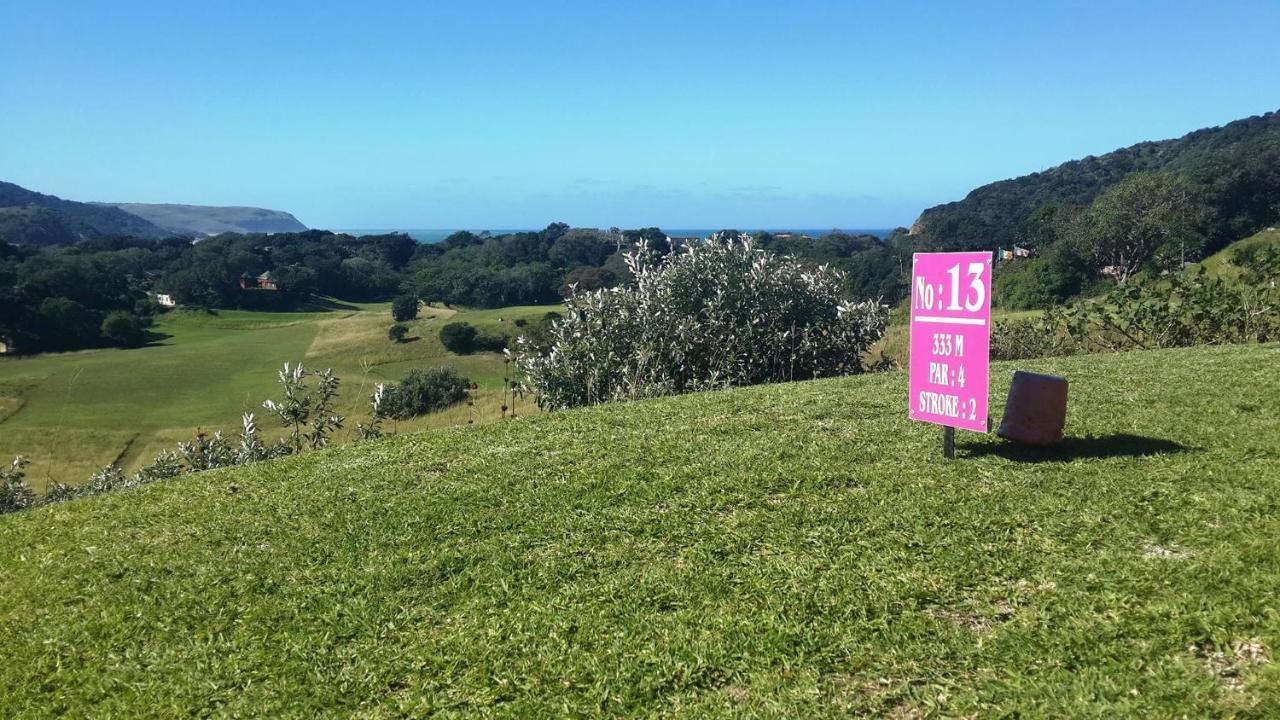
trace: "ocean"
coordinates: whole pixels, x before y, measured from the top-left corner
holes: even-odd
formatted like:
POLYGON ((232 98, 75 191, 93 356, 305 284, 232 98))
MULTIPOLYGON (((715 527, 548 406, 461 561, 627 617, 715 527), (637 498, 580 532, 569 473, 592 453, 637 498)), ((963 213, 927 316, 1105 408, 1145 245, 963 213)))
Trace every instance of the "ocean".
MULTIPOLYGON (((360 228, 358 229, 338 229, 334 231, 358 236, 399 232, 404 233, 421 243, 439 243, 458 229, 382 228, 360 228)), ((675 237, 707 237, 724 228, 662 228, 667 235, 675 237)), ((776 233, 787 232, 806 235, 816 238, 831 232, 833 228, 769 228, 769 232, 776 233)), ((891 228, 839 228, 844 232, 855 235, 868 234, 883 238, 889 235, 891 228)), ((543 228, 519 228, 517 229, 489 229, 490 234, 497 235, 517 232, 538 231, 543 228)), ((470 231, 478 234, 481 230, 475 229, 470 231)))

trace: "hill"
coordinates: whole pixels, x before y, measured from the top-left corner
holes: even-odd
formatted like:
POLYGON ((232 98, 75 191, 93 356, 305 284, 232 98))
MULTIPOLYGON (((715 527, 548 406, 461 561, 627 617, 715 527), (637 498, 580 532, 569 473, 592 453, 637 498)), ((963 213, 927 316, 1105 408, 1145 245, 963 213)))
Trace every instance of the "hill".
POLYGON ((115 207, 141 218, 173 234, 200 237, 215 235, 222 233, 261 233, 300 232, 309 229, 291 214, 283 211, 249 207, 225 207, 170 204, 119 203, 101 204, 115 207))
POLYGON ((1264 230, 1254 235, 1235 242, 1201 261, 1199 265, 1204 267, 1210 275, 1230 280, 1238 279, 1241 269, 1233 264, 1232 260, 1236 252, 1252 248, 1275 247, 1280 247, 1280 229, 1271 227, 1264 230))
POLYGON ((1280 113, 1272 112, 1197 131, 1176 139, 1141 143, 1096 157, 1091 156, 1023 177, 991 183, 971 191, 964 199, 925 210, 911 229, 919 246, 926 249, 987 249, 1037 242, 1036 213, 1055 207, 1070 209, 1089 205, 1096 197, 1131 174, 1141 172, 1170 172, 1185 175, 1203 194, 1214 215, 1208 228, 1210 252, 1280 221, 1276 198, 1280 196, 1280 113))
POLYGON ((276 373, 283 362, 301 362, 314 369, 333 368, 342 382, 337 409, 350 420, 334 441, 348 442, 356 422, 367 421, 369 394, 378 382, 396 382, 410 369, 448 364, 479 385, 474 408, 459 405, 436 414, 397 423, 398 431, 465 422, 498 418, 503 374, 502 355, 495 353, 453 354, 440 345, 439 330, 446 322, 467 322, 488 332, 518 335, 516 319, 537 320, 554 307, 514 307, 485 311, 424 308, 419 318, 409 323, 411 342, 393 343, 386 338, 391 321, 388 303, 368 303, 315 312, 175 311, 160 316, 154 329, 163 339, 151 346, 131 349, 103 349, 15 358, 0 357, 0 458, 7 460, 19 454, 30 457, 29 479, 38 492, 57 482, 77 485, 114 460, 130 471, 202 430, 237 431, 242 412, 257 412, 260 426, 269 437, 284 433, 259 406, 264 399, 278 396, 276 373))
POLYGON ((87 239, 109 236, 130 236, 142 238, 160 238, 172 234, 146 220, 115 207, 72 201, 28 190, 12 183, 0 181, 0 240, 16 244, 43 246, 68 244, 87 239))
MULTIPOLYGON (((1280 708, 1280 624, 1273 601, 1280 571, 1280 346, 1247 346, 1062 358, 1028 364, 1073 380, 1068 443, 1054 452, 1034 452, 962 432, 955 462, 939 459, 940 430, 906 421, 906 373, 770 386, 571 411, 467 428, 429 432, 176 480, 0 518, 0 704, 15 718, 72 714, 139 716, 667 715, 788 717, 863 714, 881 716, 1274 716, 1280 708)), ((1011 364, 995 364, 993 396, 1002 398, 1011 364)))

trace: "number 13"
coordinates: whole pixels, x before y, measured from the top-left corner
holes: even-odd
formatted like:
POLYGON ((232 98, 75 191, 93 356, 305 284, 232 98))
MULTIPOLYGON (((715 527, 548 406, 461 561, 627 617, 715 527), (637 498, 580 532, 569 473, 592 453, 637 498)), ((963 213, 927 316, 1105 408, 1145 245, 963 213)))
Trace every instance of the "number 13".
MULTIPOLYGON (((982 308, 986 297, 986 292, 981 276, 985 265, 979 261, 968 264, 969 291, 966 295, 963 309, 971 312, 975 312, 982 308)), ((947 271, 951 277, 950 290, 950 302, 946 310, 955 311, 961 310, 960 297, 960 267, 958 263, 947 271)))

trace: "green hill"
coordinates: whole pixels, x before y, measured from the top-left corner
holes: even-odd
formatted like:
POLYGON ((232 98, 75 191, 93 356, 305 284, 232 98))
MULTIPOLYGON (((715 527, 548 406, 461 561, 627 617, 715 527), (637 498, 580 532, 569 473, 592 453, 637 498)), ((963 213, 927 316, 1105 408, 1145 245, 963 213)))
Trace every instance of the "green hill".
MULTIPOLYGON (((940 430, 905 419, 905 373, 762 387, 565 412, 467 428, 431 431, 254 466, 208 473, 0 518, 0 705, 8 716, 396 716, 428 714, 526 716, 669 715, 783 717, 836 715, 1274 717, 1280 710, 1280 620, 1274 597, 1280 574, 1280 349, 1272 345, 1061 358, 1028 364, 1072 379, 1069 441, 1056 452, 1035 452, 962 432, 955 462, 939 459, 940 430)), ((995 364, 993 397, 1002 398, 1012 365, 995 364)))
POLYGON ((144 219, 174 234, 201 237, 214 235, 226 232, 237 233, 269 233, 306 231, 307 227, 288 212, 250 207, 224 207, 172 204, 120 203, 103 204, 105 206, 113 206, 144 219))
POLYGON ((1236 252, 1247 248, 1267 246, 1280 246, 1280 229, 1271 227, 1263 230, 1254 235, 1235 242, 1201 261, 1199 265, 1204 267, 1211 275, 1231 280, 1237 279, 1241 273, 1240 268, 1232 264, 1232 260, 1236 252))
POLYGON ((1203 194, 1214 215, 1209 230, 1210 252, 1280 221, 1275 199, 1280 195, 1280 112, 1271 112, 1212 128, 1201 129, 1179 138, 1138 144, 1099 156, 1071 161, 1045 171, 980 186, 961 200, 926 209, 911 229, 919 246, 925 249, 991 249, 1021 243, 1037 244, 1034 216, 1043 208, 1056 207, 1072 208, 1086 206, 1101 193, 1135 172, 1170 172, 1185 175, 1203 194))
POLYGON ((0 181, 0 240, 15 244, 42 245, 70 244, 85 239, 107 236, 131 236, 143 238, 161 238, 171 234, 144 219, 115 207, 66 200, 53 196, 31 191, 14 184, 0 181))

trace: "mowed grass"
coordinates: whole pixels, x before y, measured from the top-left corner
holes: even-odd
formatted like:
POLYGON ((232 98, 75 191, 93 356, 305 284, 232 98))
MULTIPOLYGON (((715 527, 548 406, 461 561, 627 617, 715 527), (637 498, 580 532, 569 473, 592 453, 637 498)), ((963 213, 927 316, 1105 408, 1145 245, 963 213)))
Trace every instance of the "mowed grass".
POLYGON ((368 396, 378 382, 395 382, 410 368, 451 363, 481 386, 475 406, 463 406, 398 425, 397 430, 498 418, 504 364, 500 355, 489 352, 457 357, 439 345, 438 328, 449 319, 467 320, 484 327, 513 329, 516 318, 536 319, 555 307, 527 307, 496 311, 460 311, 424 308, 422 317, 410 323, 412 342, 397 344, 386 339, 391 321, 388 304, 367 304, 327 312, 279 313, 224 311, 214 314, 179 311, 163 316, 155 330, 170 337, 153 346, 128 350, 111 349, 0 359, 0 459, 25 454, 32 462, 28 472, 38 491, 55 482, 80 484, 92 473, 115 461, 130 471, 199 431, 237 431, 242 412, 256 412, 262 430, 277 435, 283 432, 261 408, 261 401, 277 395, 276 372, 284 362, 303 362, 313 370, 332 366, 343 381, 339 409, 349 417, 348 429, 338 432, 337 441, 345 441, 357 421, 368 420, 368 396))
MULTIPOLYGON (((836 716, 1275 717, 1280 711, 1280 376, 1280 348, 1272 344, 1057 358, 1025 365, 1071 379, 1070 440, 1056 452, 1021 449, 988 436, 959 433, 957 460, 939 459, 940 429, 906 420, 906 375, 895 373, 710 393, 417 433, 245 468, 216 471, 0 518, 0 704, 9 716, 577 716, 822 717, 836 716)), ((999 408, 1013 364, 995 364, 992 394, 999 408)))

